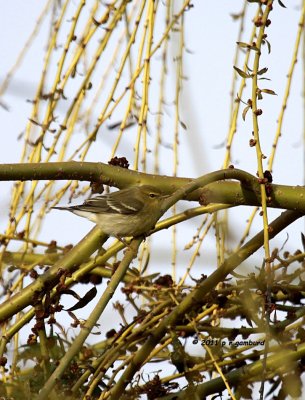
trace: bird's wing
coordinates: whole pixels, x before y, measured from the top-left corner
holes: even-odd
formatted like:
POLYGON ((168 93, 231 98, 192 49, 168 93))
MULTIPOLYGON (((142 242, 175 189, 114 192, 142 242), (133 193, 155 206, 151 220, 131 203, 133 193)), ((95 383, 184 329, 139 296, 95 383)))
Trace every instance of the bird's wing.
POLYGON ((141 211, 144 206, 144 202, 138 199, 132 198, 133 199, 126 197, 123 201, 114 197, 111 197, 111 198, 107 200, 108 205, 112 210, 112 212, 116 212, 121 214, 128 215, 136 214, 140 211, 141 211))
POLYGON ((111 209, 108 205, 107 198, 107 194, 106 196, 102 195, 104 196, 97 196, 97 197, 86 200, 83 204, 71 207, 72 211, 75 210, 84 211, 94 213, 104 213, 111 212, 111 209))
POLYGON ((137 214, 144 206, 144 202, 138 199, 133 198, 125 196, 123 201, 121 200, 121 196, 114 195, 119 192, 115 192, 110 195, 97 196, 86 201, 83 205, 75 206, 74 207, 81 211, 86 211, 96 213, 115 213, 127 215, 137 214))

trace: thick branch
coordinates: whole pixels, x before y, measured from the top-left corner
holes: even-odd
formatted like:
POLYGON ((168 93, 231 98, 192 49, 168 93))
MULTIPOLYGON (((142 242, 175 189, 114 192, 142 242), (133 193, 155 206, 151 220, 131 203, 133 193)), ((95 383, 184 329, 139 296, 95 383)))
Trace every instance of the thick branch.
MULTIPOLYGON (((120 188, 137 184, 145 184, 156 185, 165 192, 171 193, 191 180, 190 178, 179 178, 141 173, 123 168, 101 163, 70 161, 72 162, 38 163, 0 164, 0 181, 50 180, 74 180, 99 182, 120 188)), ((252 186, 242 188, 239 182, 225 181, 220 181, 209 184, 203 189, 198 189, 185 197, 186 200, 198 201, 200 197, 205 204, 212 203, 224 203, 234 205, 241 205, 260 206, 261 202, 259 186, 255 191, 252 186)), ((270 197, 268 203, 268 207, 295 210, 305 212, 305 187, 299 186, 273 185, 270 186, 270 197)), ((253 181, 257 182, 257 178, 252 176, 253 181)))

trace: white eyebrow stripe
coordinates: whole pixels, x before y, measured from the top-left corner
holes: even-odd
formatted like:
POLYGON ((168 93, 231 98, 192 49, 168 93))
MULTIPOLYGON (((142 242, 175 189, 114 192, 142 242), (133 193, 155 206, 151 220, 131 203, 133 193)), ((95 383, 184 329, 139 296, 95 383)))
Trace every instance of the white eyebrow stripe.
POLYGON ((132 206, 126 204, 122 202, 121 204, 126 208, 134 211, 138 211, 138 209, 132 206))

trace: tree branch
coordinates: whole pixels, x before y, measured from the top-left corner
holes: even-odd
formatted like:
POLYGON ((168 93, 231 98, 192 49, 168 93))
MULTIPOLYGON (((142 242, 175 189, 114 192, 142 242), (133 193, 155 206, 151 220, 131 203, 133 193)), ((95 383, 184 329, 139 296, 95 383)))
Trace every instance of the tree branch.
MULTIPOLYGON (((191 180, 190 178, 163 176, 148 174, 102 163, 84 162, 79 162, 72 161, 68 162, 40 163, 0 164, 0 181, 50 180, 74 180, 94 182, 99 182, 107 185, 114 186, 120 189, 131 185, 142 184, 148 184, 157 186, 165 192, 171 193, 191 180)), ((234 205, 238 205, 261 206, 261 200, 259 186, 257 186, 257 190, 253 190, 253 186, 245 187, 241 187, 240 183, 222 180, 209 184, 203 189, 199 189, 188 195, 183 199, 193 201, 199 201, 200 198, 204 204, 215 203, 224 203, 234 205)), ((269 186, 270 188, 270 194, 268 200, 268 207, 300 211, 305 213, 305 202, 301 200, 305 199, 305 188, 301 186, 297 186, 277 185, 273 184, 269 186)), ((257 183, 257 178, 245 172, 253 181, 253 183, 257 183)), ((223 170, 225 176, 225 171, 232 171, 232 169, 223 170)), ((236 173, 241 170, 235 169, 236 173)))

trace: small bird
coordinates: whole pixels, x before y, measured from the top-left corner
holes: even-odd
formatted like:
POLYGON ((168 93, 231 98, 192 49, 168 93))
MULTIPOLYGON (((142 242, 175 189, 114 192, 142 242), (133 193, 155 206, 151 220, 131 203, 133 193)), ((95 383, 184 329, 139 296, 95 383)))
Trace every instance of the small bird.
POLYGON ((162 201, 169 196, 163 194, 158 188, 148 185, 134 186, 108 194, 94 197, 86 201, 81 205, 66 207, 53 207, 54 209, 67 210, 79 216, 84 217, 97 224, 102 231, 109 236, 113 236, 120 240, 124 237, 139 236, 147 233, 154 228, 155 224, 161 216, 161 207, 162 201))

